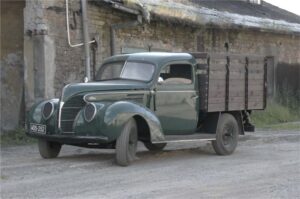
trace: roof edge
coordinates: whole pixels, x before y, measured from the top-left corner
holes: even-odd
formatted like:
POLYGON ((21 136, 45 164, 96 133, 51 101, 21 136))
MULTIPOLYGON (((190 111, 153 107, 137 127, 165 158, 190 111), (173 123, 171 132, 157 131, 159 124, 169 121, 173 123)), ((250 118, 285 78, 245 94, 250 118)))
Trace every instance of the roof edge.
POLYGON ((180 3, 166 1, 164 0, 155 0, 151 1, 145 0, 123 0, 124 4, 125 5, 133 8, 138 9, 143 13, 149 13, 146 19, 149 23, 154 17, 158 18, 162 20, 172 21, 176 23, 184 24, 189 25, 211 25, 220 27, 235 28, 242 28, 259 30, 264 31, 273 31, 279 33, 287 33, 300 34, 300 24, 296 23, 292 23, 282 20, 276 20, 265 18, 256 17, 243 15, 232 13, 219 11, 203 7, 194 7, 180 3))

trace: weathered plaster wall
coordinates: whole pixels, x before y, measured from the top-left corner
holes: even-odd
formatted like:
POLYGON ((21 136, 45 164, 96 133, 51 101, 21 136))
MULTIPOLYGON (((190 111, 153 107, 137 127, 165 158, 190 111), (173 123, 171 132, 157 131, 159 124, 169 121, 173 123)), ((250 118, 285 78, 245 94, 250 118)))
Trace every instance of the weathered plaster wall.
MULTIPOLYGON (((23 30, 24 34, 24 50, 25 72, 24 76, 25 86, 25 94, 26 110, 34 103, 41 100, 55 97, 55 92, 54 88, 56 65, 55 61, 56 53, 56 41, 59 42, 52 34, 49 34, 50 30, 51 22, 56 21, 47 15, 47 8, 55 4, 61 5, 64 1, 54 1, 32 0, 27 0, 25 9, 24 10, 24 20, 25 26, 23 30)), ((59 36, 59 30, 63 28, 59 27, 56 32, 59 36)))
POLYGON ((23 9, 25 5, 25 1, 15 0, 17 1, 11 0, 13 1, 1 1, 1 55, 0 59, 1 67, 1 101, 0 105, 1 113, 1 132, 5 131, 9 131, 14 129, 19 126, 24 118, 23 103, 23 65, 24 65, 23 58, 23 31, 24 27, 23 22, 23 9))

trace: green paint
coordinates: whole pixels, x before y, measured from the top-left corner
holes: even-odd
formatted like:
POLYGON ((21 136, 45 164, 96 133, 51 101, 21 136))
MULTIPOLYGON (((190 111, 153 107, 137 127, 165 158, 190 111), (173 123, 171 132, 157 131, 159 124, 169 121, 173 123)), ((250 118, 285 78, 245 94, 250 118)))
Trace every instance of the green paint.
MULTIPOLYGON (((31 123, 43 124, 47 126, 47 132, 48 136, 44 139, 51 139, 51 136, 65 136, 65 140, 81 137, 93 138, 97 137, 106 139, 96 142, 107 143, 112 143, 118 138, 124 126, 129 119, 135 116, 139 116, 145 120, 150 130, 150 137, 151 141, 164 141, 164 134, 191 134, 196 132, 198 117, 198 108, 197 83, 194 76, 195 72, 196 61, 191 55, 183 53, 140 53, 138 54, 114 56, 104 61, 104 64, 117 61, 138 61, 152 63, 155 67, 155 72, 152 79, 148 82, 135 81, 129 80, 111 80, 96 82, 73 84, 67 85, 63 90, 60 101, 54 101, 55 109, 53 114, 46 122, 42 117, 42 112, 43 106, 47 101, 36 103, 28 113, 27 126, 31 123), (182 85, 162 85, 158 83, 159 74, 163 67, 171 64, 190 64, 192 67, 192 73, 193 79, 192 84, 182 85), (84 105, 79 107, 79 109, 75 116, 64 114, 64 120, 73 117, 72 133, 66 134, 63 130, 59 128, 60 103, 64 103, 69 109, 78 108, 79 104, 94 103, 97 109, 95 117, 91 122, 87 122, 84 118, 84 105), (80 100, 77 103, 75 99, 80 100)), ((31 136, 38 137, 42 136, 26 132, 31 136)), ((57 140, 63 142, 63 140, 57 140)))

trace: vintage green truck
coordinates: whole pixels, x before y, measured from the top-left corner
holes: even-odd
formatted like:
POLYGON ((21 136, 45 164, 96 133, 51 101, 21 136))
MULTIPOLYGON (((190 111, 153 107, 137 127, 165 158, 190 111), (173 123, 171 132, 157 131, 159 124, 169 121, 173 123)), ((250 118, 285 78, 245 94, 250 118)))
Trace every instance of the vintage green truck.
POLYGON ((266 66, 264 57, 231 54, 187 53, 154 53, 148 52, 114 56, 106 59, 91 82, 70 84, 64 87, 60 99, 51 99, 35 104, 27 114, 26 129, 27 135, 37 138, 40 155, 44 158, 52 158, 57 157, 63 144, 85 147, 116 149, 116 163, 125 167, 135 160, 138 140, 143 142, 146 148, 152 151, 162 150, 169 142, 211 141, 215 152, 220 155, 229 155, 235 151, 238 140, 238 136, 246 131, 254 131, 254 126, 250 123, 249 116, 252 110, 260 110, 266 108, 266 66))

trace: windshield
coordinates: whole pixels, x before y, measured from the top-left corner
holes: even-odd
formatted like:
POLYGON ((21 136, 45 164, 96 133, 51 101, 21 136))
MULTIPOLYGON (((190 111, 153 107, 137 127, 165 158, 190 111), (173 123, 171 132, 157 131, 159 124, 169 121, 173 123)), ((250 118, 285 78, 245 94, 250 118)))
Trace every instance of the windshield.
POLYGON ((129 61, 131 62, 116 62, 108 63, 102 66, 99 70, 96 77, 96 81, 106 80, 117 79, 126 79, 144 81, 150 81, 152 78, 155 68, 153 64, 147 63, 137 62, 133 62, 129 61))

